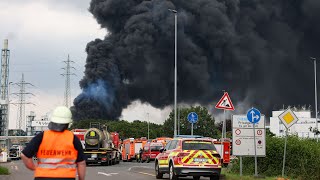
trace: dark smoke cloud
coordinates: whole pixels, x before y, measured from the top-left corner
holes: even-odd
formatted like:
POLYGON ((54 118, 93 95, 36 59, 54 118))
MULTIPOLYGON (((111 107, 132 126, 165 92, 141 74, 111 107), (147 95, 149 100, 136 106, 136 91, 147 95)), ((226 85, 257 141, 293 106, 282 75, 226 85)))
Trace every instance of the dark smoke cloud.
POLYGON ((178 101, 182 103, 199 103, 204 105, 213 104, 222 96, 222 90, 227 90, 233 98, 234 104, 249 99, 250 104, 261 109, 265 114, 269 114, 272 109, 279 108, 284 104, 313 104, 313 64, 308 60, 310 56, 319 58, 320 32, 320 1, 316 0, 173 0, 92 0, 89 9, 102 27, 107 29, 109 33, 104 40, 96 40, 89 43, 86 49, 88 54, 85 75, 80 83, 83 93, 76 98, 74 102, 75 119, 81 119, 90 117, 95 118, 115 119, 119 117, 123 108, 135 100, 149 103, 155 107, 162 108, 173 103, 174 67, 174 16, 168 9, 176 9, 178 13, 178 101), (112 101, 106 101, 103 97, 96 99, 90 96, 83 95, 92 84, 98 84, 100 80, 108 87, 106 95, 111 96, 112 101))

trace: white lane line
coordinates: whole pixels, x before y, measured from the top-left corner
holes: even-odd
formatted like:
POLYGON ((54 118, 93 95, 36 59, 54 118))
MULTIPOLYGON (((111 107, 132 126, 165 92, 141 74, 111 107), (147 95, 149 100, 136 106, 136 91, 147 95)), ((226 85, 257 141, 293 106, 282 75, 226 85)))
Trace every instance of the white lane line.
POLYGON ((146 175, 153 176, 155 177, 155 175, 153 174, 141 172, 138 172, 138 173, 146 175))
POLYGON ((117 175, 119 173, 109 173, 99 172, 97 173, 103 175, 108 176, 117 175))
POLYGON ((15 170, 18 170, 18 166, 15 166, 15 170))
POLYGON ((131 171, 133 167, 134 168, 142 168, 153 169, 153 167, 147 166, 133 166, 129 168, 128 171, 131 171))

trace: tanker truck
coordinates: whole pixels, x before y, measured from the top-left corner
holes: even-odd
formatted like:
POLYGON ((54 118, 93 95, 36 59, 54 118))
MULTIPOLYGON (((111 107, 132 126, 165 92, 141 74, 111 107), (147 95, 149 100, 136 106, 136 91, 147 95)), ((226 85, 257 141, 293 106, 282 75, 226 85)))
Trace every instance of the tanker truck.
POLYGON ((87 162, 85 163, 90 164, 113 165, 119 163, 120 159, 120 154, 121 154, 118 148, 119 138, 119 134, 117 133, 109 133, 107 130, 106 126, 105 126, 100 129, 99 127, 92 127, 87 130, 84 135, 84 152, 87 157, 87 162))

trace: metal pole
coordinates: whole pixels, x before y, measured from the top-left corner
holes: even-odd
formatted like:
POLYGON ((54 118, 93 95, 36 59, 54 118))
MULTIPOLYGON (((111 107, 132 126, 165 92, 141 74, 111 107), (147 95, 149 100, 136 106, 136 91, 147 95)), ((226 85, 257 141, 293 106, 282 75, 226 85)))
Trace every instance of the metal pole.
POLYGON ((240 156, 240 176, 242 176, 242 156, 240 156))
POLYGON ((193 123, 191 123, 191 134, 193 137, 193 123))
POLYGON ((175 76, 174 93, 174 107, 175 111, 174 109, 175 114, 174 117, 175 115, 174 130, 174 136, 178 135, 177 134, 177 13, 175 10, 175 68, 174 72, 175 76))
POLYGON ((256 138, 255 133, 256 135, 255 127, 255 123, 253 123, 253 127, 254 137, 254 146, 255 160, 255 176, 258 176, 257 165, 257 159, 256 144, 256 138))
POLYGON ((224 134, 225 130, 225 124, 226 116, 226 112, 224 109, 224 117, 222 131, 222 137, 220 143, 221 147, 220 148, 221 152, 220 150, 220 154, 221 158, 220 156, 221 160, 223 157, 223 143, 225 136, 225 132, 224 134))
MULTIPOLYGON (((315 79, 314 77, 315 81, 315 107, 316 121, 316 128, 318 132, 318 123, 317 116, 318 112, 317 105, 317 78, 316 74, 317 76, 316 69, 316 58, 313 58, 314 62, 314 71, 315 79)), ((318 143, 318 133, 316 136, 317 141, 318 143)))
POLYGON ((149 139, 149 130, 150 132, 149 123, 149 113, 147 113, 148 119, 148 141, 149 139))
POLYGON ((180 135, 180 112, 181 108, 179 106, 178 109, 178 123, 177 127, 178 125, 177 130, 178 128, 177 134, 180 135))
POLYGON ((282 173, 282 177, 284 177, 284 173, 285 165, 286 154, 287 140, 287 130, 286 128, 285 135, 285 145, 284 149, 283 164, 282 173))
POLYGON ((224 125, 223 123, 224 131, 224 137, 222 138, 226 138, 226 110, 224 110, 224 123, 223 121, 224 125))

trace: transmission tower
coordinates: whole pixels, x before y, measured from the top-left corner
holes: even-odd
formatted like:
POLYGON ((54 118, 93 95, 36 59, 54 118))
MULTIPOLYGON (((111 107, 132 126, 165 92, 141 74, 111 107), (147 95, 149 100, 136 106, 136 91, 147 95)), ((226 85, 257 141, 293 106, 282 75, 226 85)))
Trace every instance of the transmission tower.
POLYGON ((9 105, 8 94, 8 89, 9 69, 9 63, 10 51, 8 48, 8 41, 6 38, 4 41, 4 46, 2 50, 1 51, 1 84, 0 97, 1 95, 0 102, 0 127, 0 135, 3 136, 8 134, 9 121, 8 116, 8 109, 9 105))
POLYGON ((71 63, 74 63, 74 61, 71 61, 68 53, 68 57, 66 61, 63 61, 66 65, 63 69, 66 71, 62 74, 60 75, 65 76, 66 80, 65 78, 65 90, 64 99, 65 103, 64 101, 65 106, 69 108, 71 104, 70 100, 71 100, 70 82, 70 76, 72 75, 76 75, 73 73, 71 73, 71 69, 72 69, 76 70, 75 69, 72 65, 71 67, 71 63))
POLYGON ((22 74, 22 77, 20 82, 14 84, 20 87, 20 89, 18 93, 11 93, 18 96, 19 96, 19 102, 17 103, 13 103, 11 104, 18 105, 18 114, 17 125, 17 129, 23 130, 24 128, 25 122, 24 117, 25 119, 25 105, 28 104, 34 104, 30 102, 26 102, 25 97, 25 95, 33 95, 34 97, 34 94, 28 92, 27 93, 25 89, 27 84, 28 85, 34 86, 31 83, 25 82, 24 78, 24 74, 22 74))

